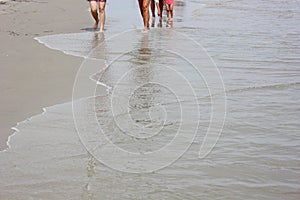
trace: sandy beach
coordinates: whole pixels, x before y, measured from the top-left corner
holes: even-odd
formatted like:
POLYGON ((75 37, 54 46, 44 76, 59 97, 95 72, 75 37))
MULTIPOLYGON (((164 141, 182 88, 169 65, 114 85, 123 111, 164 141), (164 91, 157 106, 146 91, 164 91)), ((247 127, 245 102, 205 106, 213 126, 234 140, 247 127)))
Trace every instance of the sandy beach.
POLYGON ((0 15, 1 19, 0 28, 0 41, 1 45, 0 54, 1 65, 0 80, 0 89, 1 93, 0 102, 0 150, 6 148, 7 137, 13 133, 12 127, 16 126, 16 123, 24 120, 29 117, 42 112, 42 108, 70 100, 75 74, 81 62, 81 58, 66 55, 60 52, 49 49, 33 39, 38 36, 53 34, 84 31, 83 29, 88 27, 93 24, 91 18, 86 11, 89 5, 84 1, 80 1, 74 4, 72 0, 60 1, 49 1, 37 0, 39 1, 23 0, 13 1, 7 0, 0 0, 0 15), (67 8, 72 4, 72 9, 67 8))
POLYGON ((238 0, 177 0, 174 9, 174 23, 167 23, 165 12, 161 24, 156 21, 149 31, 144 31, 137 0, 108 0, 105 34, 91 29, 93 22, 86 1, 30 0, 0 0, 0 93, 0 199, 62 199, 95 199, 125 199, 190 199, 194 200, 229 199, 298 200, 300 196, 300 137, 299 133, 300 103, 300 5, 298 1, 282 0, 238 0), (8 149, 5 142, 9 136, 8 149))

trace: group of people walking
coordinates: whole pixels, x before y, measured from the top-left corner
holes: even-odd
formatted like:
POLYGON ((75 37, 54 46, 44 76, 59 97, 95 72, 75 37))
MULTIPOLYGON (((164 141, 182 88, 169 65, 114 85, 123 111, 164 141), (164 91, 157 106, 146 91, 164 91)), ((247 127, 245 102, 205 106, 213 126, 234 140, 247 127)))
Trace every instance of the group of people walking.
MULTIPOLYGON (((167 16, 167 23, 172 22, 173 20, 173 12, 174 0, 138 0, 140 8, 144 23, 144 26, 145 30, 149 29, 149 17, 148 17, 144 17, 147 16, 147 12, 149 13, 149 3, 151 5, 152 21, 153 24, 155 21, 155 6, 157 9, 157 13, 159 17, 159 21, 162 22, 162 16, 164 5, 166 6, 167 16), (143 13, 146 12, 145 14, 143 13), (147 24, 147 28, 146 26, 147 24)), ((149 14, 148 15, 149 16, 149 14)))
MULTIPOLYGON (((152 21, 154 24, 155 20, 155 7, 157 8, 157 12, 160 22, 162 22, 162 16, 164 5, 166 6, 167 16, 167 23, 171 23, 173 20, 173 12, 174 0, 138 0, 140 10, 143 20, 144 28, 145 30, 149 30, 149 25, 150 17, 149 8, 151 4, 152 21)), ((104 32, 105 16, 105 12, 106 0, 88 0, 90 5, 91 13, 91 14, 95 21, 94 27, 92 28, 97 29, 100 21, 100 32, 104 32)))

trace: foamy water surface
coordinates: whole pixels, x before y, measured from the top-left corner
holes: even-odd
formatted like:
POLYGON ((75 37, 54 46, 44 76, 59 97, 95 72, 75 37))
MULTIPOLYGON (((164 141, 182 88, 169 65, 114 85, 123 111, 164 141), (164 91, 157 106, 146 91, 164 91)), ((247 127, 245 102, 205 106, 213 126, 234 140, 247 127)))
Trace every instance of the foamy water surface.
POLYGON ((10 148, 0 154, 1 169, 0 190, 0 199, 273 199, 300 199, 300 127, 299 123, 300 113, 300 2, 296 0, 264 1, 201 0, 186 1, 175 6, 175 17, 172 29, 164 21, 161 28, 154 28, 145 33, 134 27, 142 27, 136 3, 129 0, 124 1, 124 10, 133 10, 128 19, 122 17, 124 13, 116 12, 118 4, 112 1, 108 5, 108 14, 107 31, 103 34, 88 31, 79 33, 44 36, 35 39, 49 47, 71 55, 87 58, 82 64, 83 73, 77 79, 82 81, 75 92, 76 101, 49 107, 44 113, 30 118, 18 124, 17 129, 20 131, 10 138, 10 148), (176 142, 174 148, 162 155, 153 155, 153 165, 142 165, 150 160, 136 160, 132 157, 121 157, 113 152, 107 139, 123 150, 146 156, 164 147, 177 137, 177 132, 183 138, 176 142), (205 139, 206 132, 211 129, 213 133, 210 138, 218 138, 218 129, 224 117, 222 111, 226 107, 226 116, 222 133, 216 145, 207 157, 199 159, 199 150, 205 139), (157 164, 162 164, 162 168, 146 173, 138 173, 146 166, 154 170, 157 164), (95 86, 90 90, 80 90, 90 85, 95 86), (169 159, 175 157, 169 165, 164 165, 169 159), (179 150, 185 151, 183 155, 176 156, 179 150), (209 129, 211 119, 216 120, 209 129), (226 104, 222 95, 225 90, 226 104))

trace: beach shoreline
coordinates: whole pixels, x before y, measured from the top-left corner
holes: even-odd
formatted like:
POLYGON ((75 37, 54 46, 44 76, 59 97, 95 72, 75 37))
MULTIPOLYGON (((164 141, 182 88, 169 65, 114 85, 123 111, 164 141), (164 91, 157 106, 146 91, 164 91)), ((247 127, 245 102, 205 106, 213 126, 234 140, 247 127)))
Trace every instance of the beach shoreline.
POLYGON ((82 61, 82 58, 71 56, 55 50, 50 49, 39 43, 35 38, 41 36, 54 34, 85 31, 92 23, 91 17, 88 14, 88 4, 84 1, 75 4, 70 0, 62 1, 17 1, 1 0, 0 9, 0 14, 3 22, 0 26, 0 39, 2 46, 0 53, 1 64, 0 83, 1 98, 0 99, 0 150, 6 149, 8 137, 14 133, 12 127, 16 126, 18 122, 22 121, 32 116, 43 112, 43 108, 71 100, 72 90, 74 79, 77 71, 82 61), (66 9, 72 4, 72 9, 66 9))
POLYGON ((0 129, 1 141, 5 149, 6 133, 9 137, 9 147, 0 152, 0 199, 200 199, 292 199, 299 200, 300 180, 299 166, 300 160, 299 130, 300 104, 300 39, 300 5, 293 1, 237 1, 199 0, 187 1, 184 6, 174 6, 174 25, 169 26, 164 17, 161 25, 156 24, 145 32, 137 0, 107 1, 105 34, 92 30, 93 23, 87 1, 11 0, 0 4, 0 13, 2 21, 0 25, 0 39, 2 46, 0 50, 1 67, 0 80, 0 129))

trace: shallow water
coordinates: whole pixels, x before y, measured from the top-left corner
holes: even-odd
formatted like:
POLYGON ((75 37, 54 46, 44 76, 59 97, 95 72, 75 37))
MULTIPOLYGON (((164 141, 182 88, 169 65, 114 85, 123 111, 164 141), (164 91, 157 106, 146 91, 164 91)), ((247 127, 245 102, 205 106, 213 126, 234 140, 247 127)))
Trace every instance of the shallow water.
MULTIPOLYGON (((125 20, 120 12, 115 12, 113 0, 108 6, 111 16, 105 35, 89 32, 41 37, 37 39, 49 47, 74 55, 88 58, 82 63, 73 92, 76 101, 50 107, 43 114, 32 117, 18 125, 19 132, 9 139, 11 148, 0 154, 1 170, 0 199, 300 199, 300 137, 299 133, 300 101, 300 24, 300 1, 255 1, 203 1, 193 0, 175 8, 175 21, 172 28, 156 28, 147 33, 136 30, 124 32, 127 28, 141 27, 140 18, 131 16, 132 20, 125 20), (226 107, 226 118, 220 139, 217 131, 222 127, 226 107), (200 153, 210 152, 206 157, 198 158, 200 153), (217 143, 211 152, 209 148, 217 138, 217 143)), ((125 0, 124 6, 130 7, 138 17, 135 3, 125 0)))

